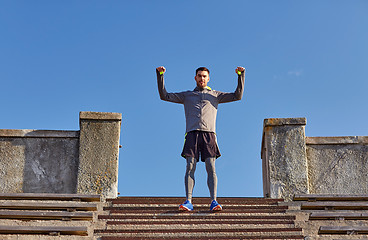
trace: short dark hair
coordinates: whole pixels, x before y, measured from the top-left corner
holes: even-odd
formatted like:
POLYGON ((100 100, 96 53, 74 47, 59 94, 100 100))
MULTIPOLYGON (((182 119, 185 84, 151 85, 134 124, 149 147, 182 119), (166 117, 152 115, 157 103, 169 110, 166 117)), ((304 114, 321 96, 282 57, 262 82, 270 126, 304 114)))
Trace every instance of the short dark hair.
POLYGON ((201 71, 207 71, 209 75, 210 73, 210 72, 208 68, 204 67, 200 67, 196 69, 196 76, 198 72, 201 71))

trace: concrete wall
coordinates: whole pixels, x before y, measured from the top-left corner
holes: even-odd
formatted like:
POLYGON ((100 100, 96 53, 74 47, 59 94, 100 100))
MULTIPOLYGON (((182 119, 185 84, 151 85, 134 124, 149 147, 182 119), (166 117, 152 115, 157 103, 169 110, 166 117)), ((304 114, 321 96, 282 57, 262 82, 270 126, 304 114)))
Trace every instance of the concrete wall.
POLYGON ((29 130, 0 130, 0 192, 7 193, 29 192, 38 193, 48 191, 54 193, 76 193, 76 179, 78 168, 78 140, 79 132, 75 131, 51 131, 29 130))
POLYGON ((368 194, 368 137, 306 137, 307 151, 307 157, 309 169, 309 177, 310 181, 309 188, 312 193, 317 194, 329 193, 334 194, 368 194))
POLYGON ((265 119, 264 124, 261 155, 263 167, 264 197, 283 198, 287 200, 291 200, 294 194, 368 194, 368 168, 367 164, 368 160, 368 137, 305 137, 305 132, 306 118, 288 118, 286 119, 265 119))
POLYGON ((110 113, 80 112, 80 131, 31 130, 18 130, 0 129, 0 192, 5 193, 75 193, 100 194, 104 197, 117 197, 117 176, 121 113, 110 113))

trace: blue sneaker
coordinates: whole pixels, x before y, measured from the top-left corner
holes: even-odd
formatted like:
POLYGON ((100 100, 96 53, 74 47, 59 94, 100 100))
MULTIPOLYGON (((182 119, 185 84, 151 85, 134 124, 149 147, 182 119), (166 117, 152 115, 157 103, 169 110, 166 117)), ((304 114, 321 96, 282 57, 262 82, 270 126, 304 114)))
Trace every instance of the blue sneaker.
POLYGON ((179 206, 179 210, 184 211, 191 211, 193 210, 193 206, 191 202, 187 200, 184 202, 184 203, 179 206))
POLYGON ((222 210, 222 206, 215 200, 214 199, 211 203, 210 208, 211 211, 220 211, 222 210))

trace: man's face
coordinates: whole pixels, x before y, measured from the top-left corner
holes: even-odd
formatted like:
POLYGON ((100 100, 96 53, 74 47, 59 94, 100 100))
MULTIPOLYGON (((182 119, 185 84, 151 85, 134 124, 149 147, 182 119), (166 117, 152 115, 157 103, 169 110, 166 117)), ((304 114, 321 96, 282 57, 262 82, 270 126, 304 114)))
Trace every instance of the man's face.
POLYGON ((206 71, 198 71, 197 75, 195 76, 195 80, 197 84, 198 87, 202 89, 203 89, 207 86, 207 82, 208 83, 210 79, 209 78, 209 73, 206 71))

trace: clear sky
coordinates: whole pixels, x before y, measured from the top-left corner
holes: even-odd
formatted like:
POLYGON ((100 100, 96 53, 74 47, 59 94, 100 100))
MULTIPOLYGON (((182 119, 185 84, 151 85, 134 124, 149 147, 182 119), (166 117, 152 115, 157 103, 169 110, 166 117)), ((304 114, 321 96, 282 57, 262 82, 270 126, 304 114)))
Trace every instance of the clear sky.
MULTIPOLYGON (((222 154, 216 165, 219 181, 218 196, 262 196, 261 144, 263 119, 271 118, 307 117, 306 136, 367 136, 368 42, 368 0, 356 0, 296 1, 292 0, 242 1, 175 1, 171 0, 99 1, 88 0, 70 1, 5 1, 0 1, 0 75, 1 129, 28 129, 79 130, 79 111, 118 112, 123 114, 122 124, 119 177, 119 191, 122 196, 184 196, 184 183, 185 160, 180 157, 185 131, 184 106, 161 101, 157 92, 155 68, 163 64, 167 70, 165 77, 167 91, 192 90, 195 86, 194 76, 196 67, 205 66, 211 70, 209 86, 216 90, 230 92, 236 90, 237 78, 234 69, 239 65, 247 68, 244 97, 240 102, 219 105, 217 124, 218 143, 222 154)), ((194 196, 208 196, 204 163, 197 167, 194 196)))

